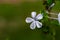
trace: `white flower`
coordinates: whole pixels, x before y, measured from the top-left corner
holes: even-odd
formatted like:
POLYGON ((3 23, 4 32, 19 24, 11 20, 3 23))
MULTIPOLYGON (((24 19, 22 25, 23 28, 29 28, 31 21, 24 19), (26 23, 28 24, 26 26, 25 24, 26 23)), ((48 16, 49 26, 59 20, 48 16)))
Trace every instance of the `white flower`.
POLYGON ((58 15, 58 20, 60 25, 60 12, 58 15))
POLYGON ((32 12, 31 14, 32 18, 28 17, 27 17, 25 21, 27 22, 25 23, 31 23, 30 27, 31 29, 35 29, 37 26, 37 28, 41 28, 42 27, 42 23, 38 21, 40 20, 44 17, 43 16, 42 14, 38 14, 36 17, 36 12, 32 12))

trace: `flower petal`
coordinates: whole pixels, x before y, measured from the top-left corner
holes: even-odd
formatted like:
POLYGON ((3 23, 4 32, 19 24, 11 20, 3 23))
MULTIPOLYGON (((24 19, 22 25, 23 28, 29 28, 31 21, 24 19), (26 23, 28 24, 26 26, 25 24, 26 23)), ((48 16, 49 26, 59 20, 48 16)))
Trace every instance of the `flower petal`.
POLYGON ((36 16, 36 12, 32 12, 31 14, 32 18, 35 18, 36 16))
POLYGON ((37 20, 39 20, 43 19, 43 15, 42 14, 38 14, 36 17, 37 20))
POLYGON ((30 23, 35 20, 29 17, 27 17, 25 21, 27 22, 25 23, 30 23))
POLYGON ((42 23, 38 21, 36 21, 37 28, 41 28, 42 27, 42 23))
POLYGON ((32 22, 30 26, 31 29, 35 29, 36 27, 36 22, 32 22))
POLYGON ((58 20, 60 25, 60 12, 58 15, 58 20))

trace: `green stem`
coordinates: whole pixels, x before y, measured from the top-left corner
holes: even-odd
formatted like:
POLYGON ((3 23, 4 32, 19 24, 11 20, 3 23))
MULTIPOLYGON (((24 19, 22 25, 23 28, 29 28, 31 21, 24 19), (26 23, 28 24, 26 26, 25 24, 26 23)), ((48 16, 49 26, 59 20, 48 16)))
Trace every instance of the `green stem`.
MULTIPOLYGON (((54 24, 53 26, 51 22, 50 25, 51 23, 50 30, 52 38, 52 40, 55 40, 55 36, 56 34, 54 24)), ((48 20, 52 22, 52 20, 50 19, 48 20)), ((50 14, 50 12, 48 13, 50 14)), ((52 15, 48 15, 50 16, 52 15)))
POLYGON ((50 29, 50 33, 52 37, 52 40, 56 40, 55 39, 56 32, 54 27, 51 27, 50 29))
POLYGON ((55 40, 55 35, 56 33, 54 27, 53 29, 53 40, 55 40))

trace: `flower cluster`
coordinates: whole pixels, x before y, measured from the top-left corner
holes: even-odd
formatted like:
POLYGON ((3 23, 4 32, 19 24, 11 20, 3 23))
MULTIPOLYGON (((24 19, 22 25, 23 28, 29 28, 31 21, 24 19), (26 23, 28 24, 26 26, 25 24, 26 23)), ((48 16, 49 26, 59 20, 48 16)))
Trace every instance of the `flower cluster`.
MULTIPOLYGON (((35 29, 37 26, 37 28, 41 28, 42 27, 42 23, 38 21, 42 19, 43 19, 43 15, 44 14, 40 13, 37 15, 36 16, 36 12, 32 12, 31 14, 32 18, 31 17, 27 17, 25 21, 27 22, 25 23, 31 23, 30 28, 31 29, 35 29)), ((58 15, 58 18, 49 17, 48 15, 48 18, 56 20, 58 20, 58 21, 60 25, 60 13, 56 15, 58 15)), ((54 13, 49 13, 52 14, 54 15, 54 13)))

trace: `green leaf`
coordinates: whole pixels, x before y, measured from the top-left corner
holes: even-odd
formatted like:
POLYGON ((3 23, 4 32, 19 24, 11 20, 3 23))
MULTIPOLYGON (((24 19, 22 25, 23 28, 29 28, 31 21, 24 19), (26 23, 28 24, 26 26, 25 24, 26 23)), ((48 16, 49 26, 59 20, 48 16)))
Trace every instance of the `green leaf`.
POLYGON ((47 0, 48 5, 51 5, 53 2, 53 0, 47 0))

